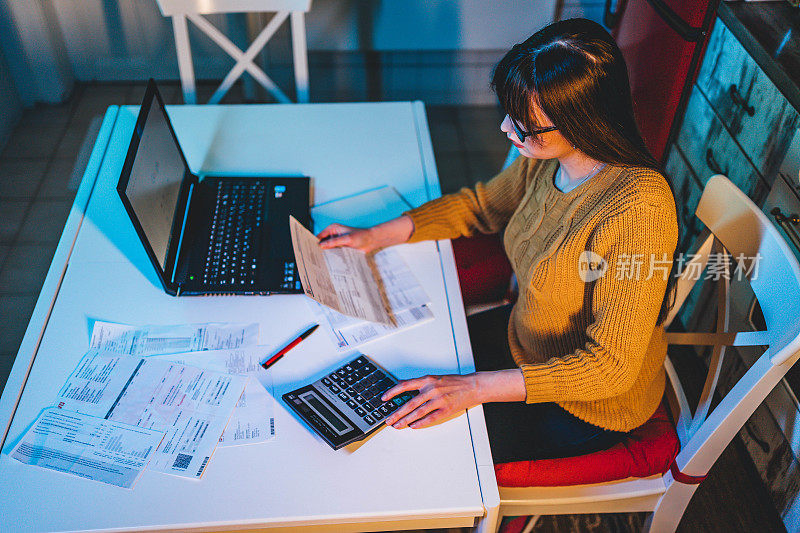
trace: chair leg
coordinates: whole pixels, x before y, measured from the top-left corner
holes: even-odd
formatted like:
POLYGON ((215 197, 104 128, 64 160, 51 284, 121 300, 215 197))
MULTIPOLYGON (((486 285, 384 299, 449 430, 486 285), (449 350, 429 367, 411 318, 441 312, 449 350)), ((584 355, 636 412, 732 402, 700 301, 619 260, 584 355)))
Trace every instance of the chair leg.
POLYGON ((653 512, 647 517, 642 530, 645 533, 674 533, 681 520, 682 516, 698 485, 691 485, 673 481, 656 506, 653 512))
POLYGON ((531 515, 528 520, 524 528, 520 533, 530 533, 533 529, 537 523, 540 516, 541 515, 531 515))

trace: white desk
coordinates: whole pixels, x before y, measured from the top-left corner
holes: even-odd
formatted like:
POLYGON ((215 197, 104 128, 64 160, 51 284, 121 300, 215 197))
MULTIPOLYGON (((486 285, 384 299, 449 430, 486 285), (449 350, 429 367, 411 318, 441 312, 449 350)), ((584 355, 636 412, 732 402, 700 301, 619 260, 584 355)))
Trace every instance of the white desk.
MULTIPOLYGON (((87 348, 91 320, 98 319, 134 324, 259 321, 261 343, 276 347, 310 320, 304 296, 174 298, 164 294, 114 190, 139 108, 111 107, 108 111, 87 170, 0 403, 4 452, 0 457, 0 531, 45 530, 230 529, 272 527, 296 530, 305 526, 334 531, 466 526, 497 506, 498 498, 481 409, 477 408, 442 425, 422 430, 384 428, 355 452, 333 451, 276 401, 276 437, 264 444, 217 449, 200 482, 147 471, 130 491, 22 464, 7 457, 8 449, 52 398, 87 348)), ((167 107, 192 170, 233 174, 303 174, 311 176, 316 203, 390 183, 414 206, 440 194, 424 109, 421 103, 225 106, 177 106, 167 107)), ((398 247, 432 299, 436 320, 363 346, 363 350, 402 379, 430 372, 469 372, 473 366, 457 278, 448 241, 398 247)), ((275 397, 344 360, 323 334, 308 339, 272 369, 275 397)))

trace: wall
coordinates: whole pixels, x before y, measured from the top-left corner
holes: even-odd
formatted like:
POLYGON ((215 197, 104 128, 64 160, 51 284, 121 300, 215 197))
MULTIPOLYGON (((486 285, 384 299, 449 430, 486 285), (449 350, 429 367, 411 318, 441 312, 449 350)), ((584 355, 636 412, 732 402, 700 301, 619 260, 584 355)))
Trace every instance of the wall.
MULTIPOLYGON (((436 2, 421 0, 314 0, 306 19, 312 101, 331 101, 377 99, 421 99, 429 103, 493 103, 488 84, 492 68, 504 51, 553 19, 556 0, 499 0, 488 3, 483 0, 443 0, 436 2)), ((75 77, 79 80, 141 80, 151 76, 157 79, 178 79, 178 74, 171 23, 160 14, 155 0, 52 0, 75 77)), ((221 79, 232 65, 232 61, 190 23, 189 27, 197 79, 221 79)), ((269 75, 291 94, 292 79, 289 26, 284 24, 259 59, 269 75)), ((262 27, 270 15, 250 17, 249 21, 242 15, 217 15, 208 18, 242 48, 247 41, 247 25, 262 27)), ((586 16, 600 20, 603 2, 595 0, 564 1, 563 16, 586 16)))
POLYGON ((15 87, 12 79, 4 56, 0 48, 0 153, 3 150, 14 128, 22 113, 23 106, 15 87))

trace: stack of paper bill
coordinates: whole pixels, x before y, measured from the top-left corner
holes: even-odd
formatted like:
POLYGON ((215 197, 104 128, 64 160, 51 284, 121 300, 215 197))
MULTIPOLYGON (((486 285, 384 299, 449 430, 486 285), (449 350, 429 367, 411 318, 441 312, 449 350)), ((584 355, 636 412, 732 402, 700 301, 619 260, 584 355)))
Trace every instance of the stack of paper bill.
POLYGON ((60 471, 130 489, 144 468, 198 480, 203 475, 216 446, 262 442, 274 436, 273 404, 269 377, 259 364, 270 350, 257 345, 258 324, 215 324, 139 327, 97 321, 94 327, 91 346, 58 393, 53 407, 45 409, 22 439, 14 446, 10 456, 24 463, 60 471))

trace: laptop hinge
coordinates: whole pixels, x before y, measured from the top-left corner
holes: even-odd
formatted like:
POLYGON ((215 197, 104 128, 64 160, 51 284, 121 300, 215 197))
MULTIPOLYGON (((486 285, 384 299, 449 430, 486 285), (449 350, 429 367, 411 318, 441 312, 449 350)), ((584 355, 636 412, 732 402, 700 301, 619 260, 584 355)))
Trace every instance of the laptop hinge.
POLYGON ((175 284, 175 278, 178 264, 180 259, 182 243, 183 241, 187 223, 189 208, 191 204, 192 195, 194 188, 194 183, 190 183, 188 197, 184 209, 184 213, 177 247, 173 267, 171 278, 171 282, 175 284))

